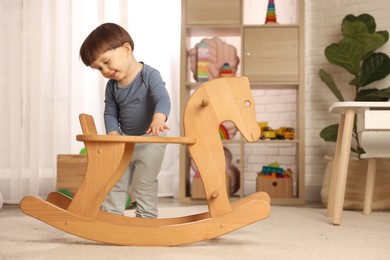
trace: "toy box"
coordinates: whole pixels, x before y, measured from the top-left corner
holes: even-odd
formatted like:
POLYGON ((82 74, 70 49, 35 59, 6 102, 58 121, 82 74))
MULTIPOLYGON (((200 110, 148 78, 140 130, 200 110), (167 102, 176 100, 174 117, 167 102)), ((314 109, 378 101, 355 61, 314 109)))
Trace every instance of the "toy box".
POLYGON ((272 198, 287 198, 292 197, 292 179, 290 178, 271 178, 263 177, 259 176, 258 178, 257 176, 257 191, 261 191, 265 192, 272 198))
POLYGON ((69 154, 57 155, 57 175, 56 190, 66 190, 73 194, 75 194, 79 187, 85 175, 86 170, 87 166, 87 156, 85 155, 69 154))
MULTIPOLYGON (((202 180, 199 176, 198 178, 194 178, 192 179, 191 188, 191 198, 194 199, 206 199, 205 193, 203 185, 202 180)), ((226 187, 228 196, 230 196, 230 178, 231 177, 227 176, 226 183, 226 187)))

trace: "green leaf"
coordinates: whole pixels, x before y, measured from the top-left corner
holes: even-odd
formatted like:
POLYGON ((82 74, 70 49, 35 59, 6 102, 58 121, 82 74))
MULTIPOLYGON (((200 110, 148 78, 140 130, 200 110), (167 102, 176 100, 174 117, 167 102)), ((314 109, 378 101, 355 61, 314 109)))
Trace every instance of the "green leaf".
POLYGON ((336 142, 337 140, 337 136, 339 124, 335 124, 328 126, 323 129, 320 133, 320 137, 324 139, 326 141, 332 142, 336 142))
POLYGON ((386 43, 386 39, 384 35, 382 34, 377 33, 374 33, 370 34, 362 34, 358 37, 361 37, 357 40, 362 44, 364 52, 364 57, 365 57, 376 50, 381 47, 386 43))
POLYGON ((378 31, 377 33, 382 35, 384 37, 385 41, 386 42, 387 42, 389 38, 389 35, 388 31, 378 31))
POLYGON ((376 26, 375 21, 373 17, 367 14, 364 14, 357 17, 351 15, 347 16, 347 18, 343 20, 342 27, 342 33, 345 39, 348 38, 354 39, 362 44, 363 51, 362 56, 364 58, 368 55, 373 52, 377 49, 382 46, 387 42, 388 36, 385 32, 375 32, 376 26))
POLYGON ((352 38, 357 40, 364 34, 370 35, 367 25, 363 22, 356 20, 354 21, 346 21, 342 23, 342 28, 341 26, 342 34, 345 38, 352 38))
POLYGON ((324 70, 322 69, 320 69, 319 74, 320 77, 323 82, 326 83, 326 84, 336 97, 339 101, 345 101, 345 100, 342 94, 339 90, 337 86, 334 81, 332 76, 324 70))
POLYGON ((351 146, 351 150, 358 154, 358 155, 360 159, 360 155, 366 153, 363 147, 358 146, 353 149, 352 148, 351 146))
POLYGON ((360 90, 355 100, 358 101, 388 101, 390 98, 390 87, 387 88, 378 90, 379 89, 366 89, 360 90))
POLYGON ((356 18, 360 21, 364 22, 367 27, 369 32, 371 33, 375 32, 376 28, 376 25, 374 17, 366 13, 360 15, 356 18))
POLYGON ((362 65, 362 72, 360 77, 359 78, 359 86, 365 86, 375 81, 381 80, 390 74, 390 60, 388 56, 386 54, 382 53, 374 53, 371 55, 366 59, 364 61, 362 65))
POLYGON ((352 74, 356 76, 360 73, 360 63, 364 56, 365 55, 363 45, 357 40, 350 38, 345 38, 338 43, 334 43, 328 46, 325 50, 325 55, 329 62, 336 65, 340 66, 345 69, 352 74))
POLYGON ((343 23, 347 21, 349 22, 360 21, 364 23, 367 27, 368 28, 368 32, 372 33, 375 32, 376 28, 376 25, 374 17, 366 13, 365 13, 358 16, 357 17, 351 14, 346 16, 343 20, 343 23))

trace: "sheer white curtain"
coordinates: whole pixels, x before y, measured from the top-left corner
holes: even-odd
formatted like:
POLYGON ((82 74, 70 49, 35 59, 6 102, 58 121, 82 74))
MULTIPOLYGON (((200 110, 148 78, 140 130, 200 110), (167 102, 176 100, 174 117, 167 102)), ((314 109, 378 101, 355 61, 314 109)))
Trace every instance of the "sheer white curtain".
MULTIPOLYGON (((109 0, 0 0, 0 26, 2 34, 0 44, 3 60, 0 64, 1 100, 1 123, 0 190, 6 203, 18 203, 23 196, 30 194, 46 197, 49 192, 55 190, 56 174, 56 154, 78 153, 83 144, 75 141, 75 136, 81 132, 78 121, 78 113, 88 113, 94 115, 99 132, 104 132, 102 119, 105 81, 97 72, 85 67, 79 59, 78 50, 83 40, 95 27, 104 22, 115 22, 128 29, 135 42, 135 52, 136 58, 160 70, 170 93, 173 105, 172 112, 168 122, 172 128, 170 135, 179 135, 179 69, 180 29, 180 0, 169 1, 149 0, 139 1, 109 0), (170 10, 168 14, 161 10, 170 10)), ((174 195, 178 177, 178 147, 169 144, 160 179, 160 195, 174 195)))

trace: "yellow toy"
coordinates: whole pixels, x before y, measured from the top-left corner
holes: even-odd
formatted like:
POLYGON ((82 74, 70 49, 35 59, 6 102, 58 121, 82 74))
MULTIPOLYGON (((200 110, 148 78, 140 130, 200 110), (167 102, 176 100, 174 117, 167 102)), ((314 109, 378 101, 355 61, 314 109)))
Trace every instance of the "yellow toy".
POLYGON ((73 199, 56 192, 51 193, 46 200, 33 196, 27 196, 22 199, 20 205, 23 212, 61 230, 83 238, 110 244, 140 246, 170 246, 186 244, 215 238, 268 217, 270 213, 270 198, 265 192, 257 192, 230 204, 226 190, 226 181, 225 156, 219 130, 220 123, 226 120, 232 121, 247 141, 252 142, 259 140, 260 130, 256 121, 253 97, 246 77, 220 78, 206 82, 199 87, 189 99, 184 115, 184 137, 111 136, 98 134, 92 116, 81 114, 80 118, 83 134, 77 136, 77 141, 83 141, 87 150, 88 164, 84 179, 73 199), (201 175, 205 191, 209 211, 199 214, 173 218, 143 219, 123 216, 101 211, 100 207, 106 195, 121 176, 128 166, 132 156, 134 145, 139 142, 170 143, 187 145, 191 155, 201 175))

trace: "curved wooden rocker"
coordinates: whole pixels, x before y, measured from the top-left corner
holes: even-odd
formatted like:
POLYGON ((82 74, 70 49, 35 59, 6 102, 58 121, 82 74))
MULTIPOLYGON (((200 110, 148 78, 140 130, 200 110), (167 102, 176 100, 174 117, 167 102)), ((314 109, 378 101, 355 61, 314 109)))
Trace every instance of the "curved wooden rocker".
POLYGON ((93 118, 81 113, 80 118, 83 134, 77 136, 77 140, 83 141, 87 150, 88 164, 84 179, 73 199, 56 192, 51 193, 45 201, 35 196, 26 196, 21 201, 21 208, 24 213, 40 220, 61 230, 80 237, 109 244, 143 246, 170 246, 186 244, 211 239, 225 234, 268 217, 270 213, 270 198, 266 193, 258 192, 230 204, 225 185, 225 160, 222 143, 218 131, 220 123, 226 120, 233 121, 245 139, 250 142, 258 141, 260 134, 260 130, 256 121, 253 97, 246 77, 236 77, 232 78, 221 78, 209 81, 201 85, 189 99, 184 115, 184 127, 185 137, 155 137, 98 135, 93 118), (201 175, 206 195, 209 211, 200 214, 171 218, 143 219, 117 215, 99 210, 106 195, 119 179, 131 161, 134 145, 140 142, 187 144, 190 153, 201 175))

